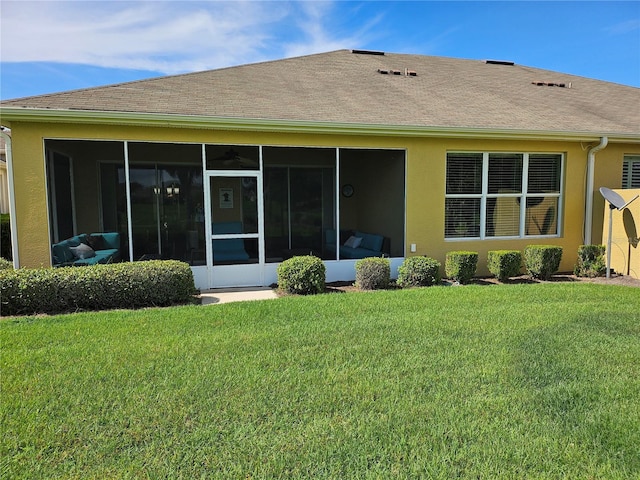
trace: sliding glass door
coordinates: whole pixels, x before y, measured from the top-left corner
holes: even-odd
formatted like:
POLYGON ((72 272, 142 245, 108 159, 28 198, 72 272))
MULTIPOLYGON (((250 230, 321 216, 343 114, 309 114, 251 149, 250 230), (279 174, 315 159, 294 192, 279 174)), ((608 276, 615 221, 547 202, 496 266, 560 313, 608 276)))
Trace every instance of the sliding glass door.
POLYGON ((204 216, 201 168, 196 167, 169 165, 141 165, 131 164, 129 171, 131 198, 131 215, 133 254, 134 260, 164 259, 177 259, 196 265, 205 263, 204 246, 202 239, 204 232, 204 216))

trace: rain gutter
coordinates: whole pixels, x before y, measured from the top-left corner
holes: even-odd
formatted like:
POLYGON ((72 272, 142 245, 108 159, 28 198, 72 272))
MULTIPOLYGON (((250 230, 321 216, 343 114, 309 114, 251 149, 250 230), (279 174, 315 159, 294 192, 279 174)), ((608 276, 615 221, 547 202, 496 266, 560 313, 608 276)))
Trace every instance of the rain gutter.
MULTIPOLYGON (((237 131, 330 134, 405 137, 488 138, 559 141, 566 140, 589 142, 599 139, 602 135, 591 132, 503 129, 482 127, 466 127, 370 124, 276 119, 260 119, 174 114, 81 110, 10 107, 0 107, 4 124, 12 122, 72 123, 79 124, 143 126, 173 128, 218 129, 237 131)), ((606 135, 610 140, 628 143, 640 143, 640 136, 636 134, 616 133, 612 132, 606 135)))
POLYGON ((596 153, 604 149, 608 144, 608 137, 602 136, 599 144, 594 146, 589 149, 587 159, 587 174, 585 194, 585 215, 583 240, 585 245, 590 245, 592 240, 593 211, 594 187, 594 179, 595 161, 596 153))

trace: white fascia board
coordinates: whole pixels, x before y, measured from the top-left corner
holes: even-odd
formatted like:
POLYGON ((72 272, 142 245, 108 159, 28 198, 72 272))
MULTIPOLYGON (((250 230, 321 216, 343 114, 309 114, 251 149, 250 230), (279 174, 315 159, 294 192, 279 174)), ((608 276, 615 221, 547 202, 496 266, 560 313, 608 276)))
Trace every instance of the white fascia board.
POLYGON ((625 143, 640 143, 640 134, 626 134, 601 132, 553 131, 477 128, 466 128, 426 126, 364 124, 265 119, 258 119, 147 113, 113 112, 80 110, 0 107, 0 117, 9 127, 11 121, 55 123, 67 123, 164 127, 210 129, 212 128, 237 131, 280 132, 408 137, 480 138, 560 141, 564 140, 588 142, 597 141, 603 136, 607 136, 610 142, 625 143))

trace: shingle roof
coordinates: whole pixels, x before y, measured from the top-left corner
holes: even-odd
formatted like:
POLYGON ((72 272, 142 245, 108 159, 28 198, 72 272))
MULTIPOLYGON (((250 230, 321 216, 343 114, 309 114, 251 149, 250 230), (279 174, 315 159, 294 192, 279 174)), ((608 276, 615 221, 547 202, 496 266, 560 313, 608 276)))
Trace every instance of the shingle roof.
POLYGON ((0 102, 0 107, 14 107, 162 114, 331 123, 536 131, 592 132, 597 135, 605 133, 640 136, 640 89, 612 83, 519 65, 503 65, 474 60, 403 54, 372 55, 341 50, 321 54, 86 89, 0 102), (406 75, 407 69, 417 75, 406 75))

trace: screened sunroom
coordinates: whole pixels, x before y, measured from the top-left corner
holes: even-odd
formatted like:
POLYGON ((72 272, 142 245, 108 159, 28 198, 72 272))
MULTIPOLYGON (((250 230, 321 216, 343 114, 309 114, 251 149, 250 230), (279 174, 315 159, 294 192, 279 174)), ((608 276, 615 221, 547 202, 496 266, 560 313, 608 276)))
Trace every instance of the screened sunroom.
POLYGON ((353 263, 360 258, 378 255, 400 260, 404 255, 405 235, 405 150, 279 146, 71 140, 45 140, 50 237, 53 265, 173 259, 191 264, 199 288, 252 285, 268 285, 275 282, 277 265, 285 259, 298 255, 315 255, 326 261, 328 280, 351 280, 354 274, 353 263), (95 241, 100 248, 100 234, 107 234, 114 248, 113 239, 117 238, 117 253, 108 259, 59 254, 62 246, 95 241))

